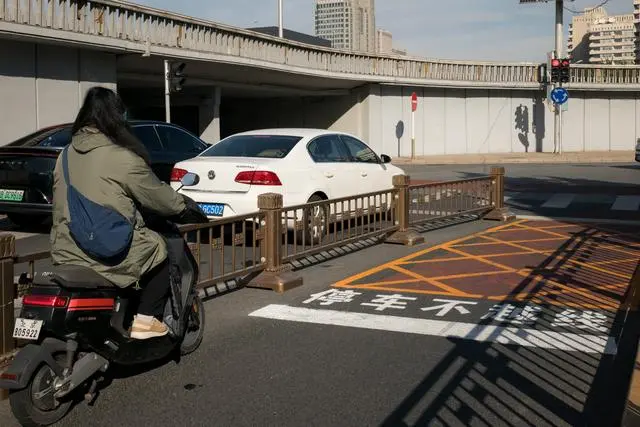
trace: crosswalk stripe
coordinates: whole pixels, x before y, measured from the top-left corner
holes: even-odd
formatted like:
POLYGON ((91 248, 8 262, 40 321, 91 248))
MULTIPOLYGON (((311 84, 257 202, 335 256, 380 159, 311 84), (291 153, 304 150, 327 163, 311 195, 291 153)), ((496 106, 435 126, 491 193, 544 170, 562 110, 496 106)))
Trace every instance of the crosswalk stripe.
POLYGON ((640 206, 640 196, 630 195, 623 196, 617 196, 615 202, 611 208, 611 210, 624 211, 636 211, 640 206))
POLYGON ((545 202, 541 207, 546 208, 560 208, 558 209, 567 208, 571 204, 576 195, 571 193, 559 193, 553 195, 550 199, 545 202))

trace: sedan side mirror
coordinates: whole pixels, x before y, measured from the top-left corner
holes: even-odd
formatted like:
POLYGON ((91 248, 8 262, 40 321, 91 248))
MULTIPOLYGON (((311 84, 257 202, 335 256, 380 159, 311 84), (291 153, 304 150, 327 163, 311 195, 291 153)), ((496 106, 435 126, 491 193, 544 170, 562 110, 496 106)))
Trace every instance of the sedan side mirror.
POLYGON ((391 161, 391 157, 385 154, 383 154, 379 157, 381 157, 382 163, 390 163, 391 161))
POLYGON ((186 174, 181 178, 181 185, 185 187, 194 186, 198 184, 199 182, 199 175, 198 175, 194 173, 190 172, 186 174))

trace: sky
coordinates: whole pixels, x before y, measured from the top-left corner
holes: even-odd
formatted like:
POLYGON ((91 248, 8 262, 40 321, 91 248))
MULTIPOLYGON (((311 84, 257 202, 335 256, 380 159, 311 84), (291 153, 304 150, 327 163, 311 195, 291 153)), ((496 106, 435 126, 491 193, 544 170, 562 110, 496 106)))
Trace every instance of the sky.
MULTIPOLYGON (((407 49, 409 54, 428 58, 499 61, 546 61, 546 53, 554 48, 555 2, 522 5, 516 0, 376 0, 376 26, 393 32, 394 47, 407 49)), ((277 0, 132 0, 136 3, 239 27, 277 26, 277 0)), ((314 0, 284 0, 283 24, 285 28, 314 35, 314 0)), ((607 0, 565 0, 565 32, 563 45, 566 50, 566 28, 574 15, 573 11, 582 12, 584 8, 598 5, 607 0)), ((633 0, 608 0, 605 8, 610 15, 633 12, 633 0)))

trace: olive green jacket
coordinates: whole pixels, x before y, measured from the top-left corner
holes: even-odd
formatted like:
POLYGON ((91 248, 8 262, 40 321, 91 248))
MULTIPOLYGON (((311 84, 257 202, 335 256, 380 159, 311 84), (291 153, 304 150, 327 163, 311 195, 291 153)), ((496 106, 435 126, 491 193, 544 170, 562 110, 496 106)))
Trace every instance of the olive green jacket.
POLYGON ((54 264, 71 264, 89 267, 120 287, 126 287, 136 283, 142 275, 166 259, 167 251, 164 240, 155 232, 147 228, 135 202, 144 208, 164 216, 179 215, 185 208, 185 200, 167 184, 159 180, 144 160, 129 150, 115 144, 98 130, 91 128, 84 128, 74 135, 67 155, 70 181, 77 190, 87 198, 101 205, 115 210, 127 218, 135 218, 134 232, 131 247, 126 257, 120 264, 113 266, 104 265, 94 260, 83 252, 75 243, 68 230, 69 214, 67 203, 67 186, 64 179, 62 164, 62 155, 59 156, 53 174, 53 222, 50 238, 52 260, 54 264))

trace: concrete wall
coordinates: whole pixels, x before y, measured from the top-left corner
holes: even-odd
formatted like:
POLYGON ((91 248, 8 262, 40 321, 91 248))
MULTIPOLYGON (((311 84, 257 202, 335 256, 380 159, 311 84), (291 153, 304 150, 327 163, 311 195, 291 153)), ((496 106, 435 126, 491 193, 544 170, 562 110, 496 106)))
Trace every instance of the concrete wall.
POLYGON ((39 128, 59 123, 73 121, 82 102, 85 93, 91 86, 102 85, 116 89, 116 64, 115 55, 59 46, 39 45, 30 43, 0 40, 0 145, 8 143, 39 128))
POLYGON ((346 95, 319 97, 295 97, 242 99, 225 97, 223 88, 222 93, 220 122, 221 136, 224 137, 237 132, 263 128, 284 127, 296 127, 328 129, 353 133, 359 136, 368 136, 368 111, 364 105, 367 98, 367 92, 356 91, 346 95))
MULTIPOLYGON (((543 100, 544 94, 538 91, 443 89, 437 88, 416 88, 392 86, 372 86, 367 101, 370 130, 369 142, 377 151, 394 156, 409 156, 411 152, 411 118, 410 97, 414 90, 418 96, 418 108, 415 114, 416 155, 479 153, 553 152, 553 114, 543 100)), ((563 151, 585 151, 634 150, 636 138, 640 137, 640 94, 631 92, 572 92, 567 111, 563 112, 563 151)))

